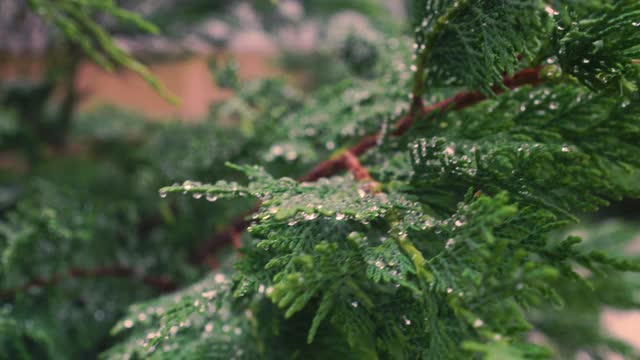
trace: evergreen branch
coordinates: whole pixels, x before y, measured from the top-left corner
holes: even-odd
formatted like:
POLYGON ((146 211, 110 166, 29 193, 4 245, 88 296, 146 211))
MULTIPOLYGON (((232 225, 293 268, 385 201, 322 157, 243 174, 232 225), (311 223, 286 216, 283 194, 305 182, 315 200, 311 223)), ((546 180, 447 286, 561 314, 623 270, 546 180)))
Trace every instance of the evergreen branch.
MULTIPOLYGON (((406 133, 412 126, 416 118, 425 118, 443 111, 452 110, 459 110, 476 104, 487 97, 480 92, 476 91, 462 91, 454 96, 425 107, 420 97, 414 101, 409 111, 396 122, 394 129, 391 133, 392 136, 400 136, 406 133)), ((376 146, 381 133, 365 135, 358 143, 339 155, 331 158, 320 163, 298 180, 302 182, 312 182, 324 177, 328 177, 348 168, 349 158, 356 158, 376 146)), ((250 222, 246 218, 246 214, 226 228, 220 231, 199 247, 193 258, 196 262, 201 263, 211 252, 219 247, 232 241, 249 226, 250 222)), ((545 81, 541 73, 543 67, 536 67, 522 70, 512 76, 505 76, 502 84, 493 86, 493 90, 496 95, 501 93, 507 89, 513 89, 527 85, 537 85, 545 81)), ((251 213, 255 212, 256 208, 251 213)))
MULTIPOLYGON (((478 91, 463 91, 454 96, 426 107, 421 104, 418 111, 409 111, 396 122, 395 128, 391 135, 396 136, 401 136, 409 130, 417 117, 423 118, 433 114, 448 110, 459 110, 476 104, 487 97, 478 91)), ((361 141, 340 156, 332 158, 321 163, 315 167, 306 175, 301 178, 301 181, 314 181, 322 177, 331 176, 344 169, 344 154, 348 152, 356 156, 360 156, 370 149, 376 146, 380 133, 376 133, 362 137, 361 141)), ((498 95, 504 91, 503 86, 507 88, 512 89, 526 85, 537 85, 544 81, 543 77, 540 75, 541 67, 522 70, 511 77, 505 77, 501 86, 497 85, 493 87, 493 91, 498 95)))
POLYGON ((119 266, 105 266, 92 269, 72 268, 66 273, 56 273, 52 276, 48 278, 41 277, 33 279, 21 286, 4 290, 0 290, 0 299, 12 296, 18 293, 24 292, 36 287, 41 287, 50 286, 60 282, 66 278, 71 279, 111 277, 115 277, 130 278, 138 280, 144 284, 161 292, 167 292, 175 290, 178 286, 171 280, 164 276, 152 276, 148 275, 142 276, 138 276, 134 270, 130 268, 119 266))

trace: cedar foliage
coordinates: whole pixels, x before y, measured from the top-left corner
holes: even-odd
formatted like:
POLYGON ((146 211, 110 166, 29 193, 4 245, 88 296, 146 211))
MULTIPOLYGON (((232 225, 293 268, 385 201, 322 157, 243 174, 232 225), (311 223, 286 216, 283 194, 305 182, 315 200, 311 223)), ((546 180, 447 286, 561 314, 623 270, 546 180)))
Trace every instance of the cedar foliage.
POLYGON ((81 119, 74 136, 99 140, 91 155, 109 158, 98 166, 79 160, 38 166, 0 224, 4 305, 0 317, 0 350, 10 358, 81 358, 99 349, 103 359, 264 359, 337 357, 347 359, 525 359, 570 358, 582 350, 599 359, 614 351, 632 359, 634 350, 599 327, 598 317, 605 306, 637 310, 640 262, 623 250, 638 234, 634 224, 575 225, 579 218, 623 198, 637 197, 640 189, 628 177, 639 168, 640 4, 633 0, 596 1, 472 0, 415 0, 411 7, 413 42, 401 33, 374 44, 376 65, 365 77, 352 76, 305 97, 277 79, 239 85, 236 97, 212 110, 211 119, 236 117, 239 127, 221 128, 211 121, 191 127, 139 123, 118 112, 104 116, 121 119, 102 130, 91 118, 81 119), (227 241, 240 248, 241 256, 231 255, 206 276, 197 263, 212 260, 210 253, 227 241), (120 140, 123 133, 150 137, 134 152, 120 140), (116 160, 99 150, 106 144, 128 154, 116 160), (545 338, 546 344, 531 341, 531 331, 545 338), (157 291, 175 290, 180 290, 156 298, 157 291), (119 317, 109 336, 104 332, 119 317))

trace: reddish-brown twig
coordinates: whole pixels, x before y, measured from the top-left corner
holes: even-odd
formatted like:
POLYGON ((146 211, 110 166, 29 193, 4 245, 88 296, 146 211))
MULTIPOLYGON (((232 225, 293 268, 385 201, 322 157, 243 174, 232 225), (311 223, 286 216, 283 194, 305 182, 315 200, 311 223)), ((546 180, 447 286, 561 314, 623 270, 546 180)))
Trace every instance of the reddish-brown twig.
MULTIPOLYGON (((423 118, 448 110, 459 110, 476 104, 486 98, 482 93, 475 91, 463 91, 451 97, 425 107, 420 98, 414 96, 410 109, 396 123, 390 134, 394 136, 401 136, 411 128, 416 119, 423 118)), ((320 163, 299 179, 300 181, 311 182, 323 177, 331 176, 349 168, 349 158, 356 158, 377 145, 380 133, 365 135, 359 142, 342 153, 320 163)), ((193 258, 200 259, 205 259, 210 250, 215 249, 232 240, 245 230, 249 223, 244 215, 240 220, 234 222, 227 228, 219 232, 208 240, 204 245, 199 248, 199 253, 193 258)), ((542 67, 535 67, 521 70, 512 76, 505 76, 501 85, 495 85, 492 89, 495 94, 501 94, 507 89, 512 89, 526 85, 537 85, 543 82, 544 78, 541 74, 542 67)))
POLYGON ((162 292, 168 292, 176 289, 178 287, 171 280, 163 276, 138 276, 133 269, 120 266, 115 266, 111 267, 100 267, 93 269, 87 269, 73 268, 65 273, 57 273, 48 278, 42 277, 36 278, 21 286, 8 289, 0 290, 0 298, 11 296, 17 293, 27 291, 33 288, 51 286, 65 279, 93 278, 104 277, 124 277, 138 280, 148 286, 162 292))
POLYGON ((368 170, 362 165, 357 157, 349 151, 344 153, 343 158, 345 167, 350 171, 354 178, 359 181, 371 181, 373 180, 368 170))

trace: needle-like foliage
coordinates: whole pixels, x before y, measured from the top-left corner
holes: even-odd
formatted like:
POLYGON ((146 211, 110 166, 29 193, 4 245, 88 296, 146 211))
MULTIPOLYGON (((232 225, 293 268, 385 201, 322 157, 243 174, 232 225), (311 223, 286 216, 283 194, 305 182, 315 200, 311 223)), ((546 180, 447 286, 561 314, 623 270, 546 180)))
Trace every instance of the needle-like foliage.
MULTIPOLYGON (((290 178, 275 179, 261 168, 241 167, 250 179, 247 185, 222 181, 212 185, 189 182, 161 189, 161 193, 186 192, 198 197, 219 198, 253 196, 261 201, 260 208, 251 218, 242 258, 238 260, 233 293, 241 309, 261 308, 266 300, 283 310, 279 321, 257 317, 256 337, 285 332, 307 322, 307 344, 291 345, 294 355, 326 357, 347 346, 353 358, 394 358, 457 359, 481 356, 490 359, 550 358, 550 350, 528 342, 525 335, 536 327, 527 314, 574 301, 564 284, 587 288, 590 280, 576 272, 579 267, 600 274, 640 270, 636 260, 613 257, 578 246, 581 239, 573 236, 563 239, 556 230, 577 219, 577 215, 638 192, 613 175, 619 169, 636 169, 640 118, 634 79, 637 69, 636 3, 624 1, 602 7, 602 12, 589 18, 576 19, 569 30, 563 28, 563 15, 539 2, 509 1, 416 1, 415 65, 411 65, 414 101, 394 106, 372 98, 375 87, 347 88, 338 108, 333 97, 320 97, 297 117, 311 139, 291 140, 290 150, 296 154, 306 143, 343 144, 342 134, 330 130, 342 121, 378 120, 383 130, 376 134, 376 147, 359 166, 370 166, 373 177, 362 180, 362 170, 351 168, 343 152, 362 154, 365 142, 332 155, 345 160, 341 167, 354 173, 300 183, 290 178), (447 96, 451 87, 466 86, 488 95, 503 90, 500 79, 526 65, 531 60, 545 80, 474 105, 483 96, 477 92, 451 99, 450 106, 424 106, 414 98, 429 94, 434 102, 447 96), (389 119, 415 123, 410 133, 389 123, 389 119), (317 350, 312 344, 330 342, 333 347, 317 350), (346 94, 359 96, 354 104, 346 94), (575 77, 589 88, 576 84, 575 77), (389 110, 377 113, 378 106, 389 110)), ((608 340, 596 340, 602 334, 591 329, 593 339, 613 351, 628 353, 628 349, 608 340)), ((276 343, 261 350, 261 358, 278 358, 276 343)), ((401 76, 390 76, 391 90, 408 82, 401 76)), ((322 175, 337 175, 334 168, 322 169, 322 175)), ((560 335, 552 330, 544 334, 550 338, 560 335)), ((278 145, 277 154, 288 151, 278 145)))
MULTIPOLYGON (((65 202, 65 192, 25 198, 1 224, 2 281, 14 301, 0 313, 1 344, 10 355, 62 357, 47 329, 56 328, 41 311, 95 317, 109 282, 83 287, 82 306, 61 312, 64 295, 50 289, 61 277, 43 279, 46 273, 91 264, 116 263, 152 289, 166 284, 151 275, 169 273, 183 285, 201 274, 187 259, 216 267, 203 280, 152 300, 143 288, 119 281, 117 289, 134 299, 147 299, 132 306, 112 329, 109 347, 102 354, 103 359, 417 359, 564 359, 583 352, 600 359, 613 352, 633 359, 634 350, 599 327, 598 320, 605 308, 638 309, 640 261, 629 252, 638 232, 637 224, 576 225, 579 219, 614 202, 639 196, 640 188, 630 179, 640 167, 640 110, 637 86, 640 12, 636 1, 609 1, 416 0, 411 8, 413 41, 401 34, 371 44, 377 55, 365 77, 351 77, 305 97, 278 80, 235 85, 238 94, 212 110, 214 119, 236 119, 236 128, 222 128, 210 122, 187 128, 175 125, 134 127, 148 136, 141 150, 120 165, 106 165, 98 171, 118 174, 124 185, 101 184, 119 189, 100 199, 88 197, 65 202), (211 252, 227 242, 242 253, 215 264, 211 252), (57 262, 31 268, 20 260, 28 255, 57 262), (137 221, 159 209, 161 226, 155 227, 137 221), (111 240, 101 249, 88 240, 99 235, 111 240), (45 236, 59 246, 47 248, 33 239, 45 236), (42 290, 57 296, 50 304, 37 292, 42 290), (152 188, 159 189, 159 199, 148 200, 152 188), (17 326, 37 306, 31 321, 17 326)), ((109 141, 117 130, 79 126, 79 135, 109 141)), ((34 181, 27 193, 46 192, 47 184, 34 181)), ((101 316, 115 316, 120 304, 112 304, 101 316)), ((76 179, 74 184, 101 183, 95 179, 76 179)), ((68 274, 79 278, 93 273, 71 270, 68 274)))

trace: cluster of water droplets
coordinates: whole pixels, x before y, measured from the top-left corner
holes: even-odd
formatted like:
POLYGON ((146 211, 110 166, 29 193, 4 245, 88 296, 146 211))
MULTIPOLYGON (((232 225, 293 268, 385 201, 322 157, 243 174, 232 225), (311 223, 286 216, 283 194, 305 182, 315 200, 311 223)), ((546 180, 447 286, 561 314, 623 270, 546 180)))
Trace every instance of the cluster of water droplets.
POLYGON ((299 155, 298 151, 294 145, 290 143, 281 143, 272 145, 270 149, 263 155, 264 161, 271 162, 280 159, 284 160, 288 162, 293 162, 297 160, 299 155))
POLYGON ((322 178, 315 182, 294 184, 282 193, 273 194, 273 198, 268 201, 262 211, 253 215, 253 219, 259 221, 287 221, 289 226, 294 226, 302 222, 308 222, 321 220, 328 221, 339 221, 354 220, 366 224, 376 218, 383 217, 392 205, 385 193, 371 194, 360 187, 360 183, 354 180, 351 175, 336 177, 330 179, 322 178))
POLYGON ((477 172, 477 166, 474 155, 476 148, 472 145, 452 143, 441 137, 434 137, 429 139, 423 138, 417 140, 409 145, 409 149, 415 176, 425 177, 439 177, 445 175, 456 175, 475 176, 477 172))
POLYGON ((186 292, 162 299, 157 304, 145 307, 133 306, 130 315, 119 323, 115 328, 117 332, 139 327, 145 330, 132 339, 123 357, 133 358, 137 354, 152 353, 158 351, 168 352, 180 350, 178 341, 171 341, 183 333, 192 334, 194 330, 201 333, 201 339, 215 338, 215 341, 223 341, 235 347, 238 342, 233 339, 243 334, 243 323, 253 320, 253 314, 247 310, 243 316, 232 316, 230 294, 231 280, 225 274, 217 273, 189 288, 186 292), (167 323, 166 313, 176 306, 182 308, 187 306, 194 310, 179 320, 171 320, 167 323))

